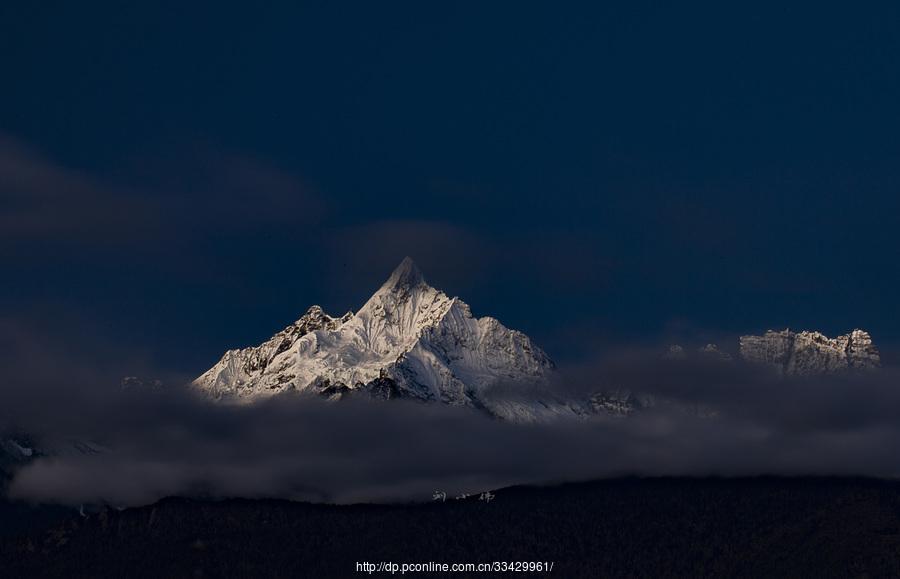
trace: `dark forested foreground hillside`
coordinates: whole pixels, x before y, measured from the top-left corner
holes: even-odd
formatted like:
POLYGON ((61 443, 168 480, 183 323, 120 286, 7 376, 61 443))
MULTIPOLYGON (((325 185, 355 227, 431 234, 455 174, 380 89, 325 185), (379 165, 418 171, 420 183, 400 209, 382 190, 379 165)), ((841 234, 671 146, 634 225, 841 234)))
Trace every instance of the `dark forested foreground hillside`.
MULTIPOLYGON (((84 518, 76 514, 30 535, 0 538, 0 573, 4 577, 338 577, 366 576, 356 571, 356 562, 429 562, 552 561, 554 577, 861 577, 900 576, 900 483, 854 479, 798 479, 756 478, 752 479, 627 479, 543 488, 519 488, 497 491, 492 502, 472 498, 405 506, 325 506, 270 500, 201 501, 172 498, 148 507, 120 511, 106 510, 84 518)), ((549 576, 541 573, 509 573, 520 576, 549 576)))

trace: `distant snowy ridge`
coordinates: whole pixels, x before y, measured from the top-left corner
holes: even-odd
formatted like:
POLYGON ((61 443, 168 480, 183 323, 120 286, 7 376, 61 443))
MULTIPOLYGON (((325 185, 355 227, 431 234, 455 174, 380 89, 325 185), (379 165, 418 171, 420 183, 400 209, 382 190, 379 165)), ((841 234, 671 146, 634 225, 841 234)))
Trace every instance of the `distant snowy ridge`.
POLYGON ((300 319, 259 346, 227 351, 220 361, 193 382, 196 387, 217 400, 250 401, 288 391, 311 392, 335 399, 359 391, 381 398, 408 398, 483 409, 498 417, 527 421, 552 416, 585 413, 585 408, 558 398, 549 382, 555 364, 523 333, 508 329, 492 317, 474 318, 468 305, 428 285, 412 260, 406 258, 358 312, 337 318, 325 314, 319 306, 313 306, 300 319), (529 387, 529 392, 542 391, 547 395, 518 398, 492 396, 496 386, 529 387))
POLYGON ((830 338, 818 332, 805 331, 796 333, 787 329, 782 331, 769 331, 761 336, 741 336, 740 341, 740 350, 742 358, 747 361, 771 366, 784 375, 812 375, 879 368, 881 364, 880 354, 868 332, 859 329, 835 338, 830 338))
MULTIPOLYGON (((835 338, 830 338, 819 332, 813 331, 796 332, 786 329, 780 331, 770 330, 762 335, 744 335, 739 338, 740 359, 749 364, 770 367, 783 376, 797 376, 831 374, 881 368, 880 354, 869 333, 863 330, 857 329, 835 338)), ((710 360, 731 361, 731 356, 712 343, 697 350, 697 356, 710 360)), ((688 358, 688 352, 679 345, 672 345, 662 357, 671 360, 679 360, 688 358)))
MULTIPOLYGON (((772 369, 780 377, 794 377, 842 374, 876 369, 881 367, 880 354, 868 332, 858 329, 832 339, 819 332, 809 331, 796 332, 786 329, 781 331, 768 330, 764 335, 746 335, 739 338, 740 358, 745 364, 772 369)), ((590 398, 593 411, 616 416, 627 416, 644 409, 658 405, 661 401, 657 396, 636 393, 626 389, 614 389, 596 393, 590 398)), ((689 360, 720 364, 734 364, 732 356, 714 344, 707 344, 691 353, 680 345, 670 345, 660 358, 670 363, 682 363, 689 360)), ((691 410, 696 414, 713 416, 716 410, 700 406, 691 410)))

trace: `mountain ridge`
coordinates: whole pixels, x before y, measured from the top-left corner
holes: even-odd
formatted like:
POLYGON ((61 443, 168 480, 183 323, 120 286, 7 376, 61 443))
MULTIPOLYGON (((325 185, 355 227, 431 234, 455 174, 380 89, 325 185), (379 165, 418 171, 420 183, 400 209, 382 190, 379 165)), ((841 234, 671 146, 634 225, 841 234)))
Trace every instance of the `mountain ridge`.
MULTIPOLYGON (((476 318, 467 303, 429 285, 414 261, 406 257, 359 310, 335 318, 315 304, 304 315, 260 345, 226 351, 220 360, 191 384, 215 400, 250 402, 286 392, 308 392, 335 400, 361 392, 380 399, 406 398, 474 408, 504 419, 527 422, 562 416, 582 417, 598 413, 624 417, 656 403, 655 397, 630 391, 611 384, 599 384, 585 396, 564 395, 557 385, 555 364, 529 337, 488 316, 476 318), (505 396, 496 395, 505 386, 505 396)), ((859 329, 832 339, 818 332, 769 331, 760 336, 745 335, 739 338, 739 359, 749 364, 772 367, 782 376, 826 374, 880 367, 880 356, 868 333, 859 329)), ((731 355, 710 343, 697 350, 698 357, 708 362, 735 363, 731 355)), ((674 346, 662 357, 676 361, 688 356, 683 347, 674 346)))
POLYGON ((766 365, 785 375, 806 375, 854 370, 874 369, 881 366, 880 354, 869 333, 858 328, 846 334, 831 339, 817 331, 792 332, 789 328, 781 331, 768 330, 763 336, 742 335, 739 342, 741 356, 745 361, 766 365))

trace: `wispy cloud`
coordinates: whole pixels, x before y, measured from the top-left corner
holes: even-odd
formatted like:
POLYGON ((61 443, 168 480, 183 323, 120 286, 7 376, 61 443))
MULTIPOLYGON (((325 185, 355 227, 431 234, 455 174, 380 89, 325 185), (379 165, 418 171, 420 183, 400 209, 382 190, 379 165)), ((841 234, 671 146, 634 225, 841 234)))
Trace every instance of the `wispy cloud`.
POLYGON ((64 246, 72 243, 149 245, 176 242, 180 239, 227 236, 283 227, 309 227, 320 222, 325 212, 324 204, 313 188, 296 175, 249 156, 202 148, 176 160, 145 159, 131 162, 139 168, 135 175, 116 180, 62 164, 9 136, 0 134, 0 201, 0 235, 12 242, 45 242, 64 246))
POLYGON ((70 242, 88 241, 107 242, 123 235, 136 234, 147 224, 160 219, 159 209, 152 200, 125 188, 116 188, 100 182, 87 173, 59 165, 14 139, 0 134, 0 206, 0 235, 8 241, 25 241, 55 239, 70 242))

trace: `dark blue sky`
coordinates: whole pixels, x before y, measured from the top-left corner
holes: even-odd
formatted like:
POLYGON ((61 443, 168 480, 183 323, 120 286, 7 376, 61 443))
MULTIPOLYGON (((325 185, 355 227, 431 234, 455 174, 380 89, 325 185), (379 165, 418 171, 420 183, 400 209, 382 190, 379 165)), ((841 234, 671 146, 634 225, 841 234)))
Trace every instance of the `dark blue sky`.
POLYGON ((864 326, 885 346, 900 342, 897 300, 900 277, 900 9, 895 2, 868 8, 802 3, 654 7, 507 3, 267 3, 60 3, 7 1, 0 8, 0 261, 0 313, 4 320, 79 337, 90 335, 141 351, 158 363, 189 373, 209 365, 225 348, 259 342, 317 302, 335 313, 358 307, 406 253, 414 257, 430 282, 531 335, 559 360, 617 341, 652 342, 685 336, 698 340, 785 326, 839 333, 864 326))

